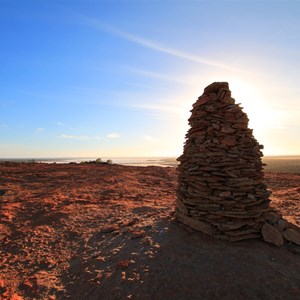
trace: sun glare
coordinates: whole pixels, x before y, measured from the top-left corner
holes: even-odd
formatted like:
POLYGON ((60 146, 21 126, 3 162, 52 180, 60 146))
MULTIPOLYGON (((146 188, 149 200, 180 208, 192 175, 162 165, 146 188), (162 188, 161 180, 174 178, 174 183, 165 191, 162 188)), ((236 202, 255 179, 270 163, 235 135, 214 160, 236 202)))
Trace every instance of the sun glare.
MULTIPOLYGON (((240 104, 244 112, 248 115, 249 121, 249 128, 254 130, 254 136, 259 142, 265 146, 264 153, 267 155, 275 155, 285 153, 284 146, 282 144, 286 137, 284 131, 287 127, 287 121, 289 117, 285 110, 279 109, 268 99, 259 82, 249 79, 248 81, 229 77, 224 75, 222 80, 219 75, 217 79, 210 80, 212 76, 207 80, 209 84, 215 81, 228 81, 231 92, 236 104, 240 104), (281 136, 280 141, 282 142, 278 144, 278 136, 281 136)), ((180 132, 183 138, 189 128, 188 121, 193 103, 197 100, 197 97, 202 95, 203 90, 201 86, 201 90, 193 89, 187 92, 185 97, 178 100, 178 105, 180 113, 176 122, 173 122, 173 129, 176 128, 176 132, 180 132)), ((292 153, 297 153, 295 146, 289 148, 292 153)), ((199 82, 203 81, 198 78, 199 82)))
POLYGON ((278 116, 276 112, 271 110, 263 96, 260 92, 257 84, 251 84, 240 80, 234 79, 229 82, 230 89, 232 92, 232 97, 235 98, 237 104, 240 103, 243 110, 248 116, 249 120, 249 127, 253 129, 257 132, 273 126, 278 123, 277 120, 278 116))

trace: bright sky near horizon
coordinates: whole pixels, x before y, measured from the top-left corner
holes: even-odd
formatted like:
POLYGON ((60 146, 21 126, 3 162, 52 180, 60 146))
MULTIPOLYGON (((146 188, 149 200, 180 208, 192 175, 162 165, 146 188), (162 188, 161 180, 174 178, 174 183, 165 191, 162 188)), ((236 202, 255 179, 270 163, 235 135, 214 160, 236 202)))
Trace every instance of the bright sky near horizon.
POLYGON ((249 117, 256 139, 265 146, 264 155, 300 155, 300 108, 299 104, 300 86, 300 2, 287 0, 277 1, 183 1, 146 1, 79 1, 65 0, 26 1, 0 0, 0 158, 94 156, 98 157, 133 156, 178 156, 182 153, 184 137, 189 127, 187 122, 193 104, 206 86, 215 81, 227 81, 237 103, 241 103, 249 117))

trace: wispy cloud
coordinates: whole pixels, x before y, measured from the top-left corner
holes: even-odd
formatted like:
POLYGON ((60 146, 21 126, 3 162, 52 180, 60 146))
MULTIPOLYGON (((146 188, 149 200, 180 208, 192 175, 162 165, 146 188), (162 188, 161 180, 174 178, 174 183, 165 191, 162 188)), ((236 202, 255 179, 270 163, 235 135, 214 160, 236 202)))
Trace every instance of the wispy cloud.
POLYGON ((181 114, 182 112, 180 109, 180 107, 163 105, 158 104, 144 103, 146 104, 140 103, 131 103, 133 104, 128 104, 125 106, 129 107, 142 110, 156 112, 162 112, 170 114, 181 114))
POLYGON ((9 125, 2 123, 4 124, 0 124, 0 127, 3 128, 7 128, 8 126, 9 125))
POLYGON ((154 137, 149 135, 145 135, 144 138, 145 141, 151 143, 159 142, 158 141, 158 139, 154 137))
POLYGON ((70 135, 62 134, 58 137, 63 139, 80 140, 99 140, 102 138, 98 136, 84 136, 70 135))
POLYGON ((65 126, 65 123, 58 121, 57 124, 59 126, 65 126))
POLYGON ((180 58, 194 62, 206 65, 220 68, 228 70, 241 72, 243 70, 240 70, 214 60, 199 56, 189 53, 173 48, 164 45, 158 42, 138 36, 128 32, 123 31, 119 29, 104 23, 94 18, 90 18, 82 16, 81 15, 81 19, 85 25, 88 25, 98 30, 112 34, 149 49, 168 54, 172 56, 180 58))
POLYGON ((176 78, 173 76, 161 74, 154 72, 143 70, 133 68, 129 68, 128 67, 129 71, 148 77, 155 78, 161 80, 178 83, 181 84, 194 86, 198 86, 199 85, 195 82, 193 82, 179 78, 176 78))
POLYGON ((45 129, 40 127, 41 128, 36 128, 36 132, 41 133, 45 131, 45 129))
POLYGON ((120 134, 116 132, 114 132, 107 134, 107 136, 105 137, 113 139, 121 137, 120 136, 120 134))

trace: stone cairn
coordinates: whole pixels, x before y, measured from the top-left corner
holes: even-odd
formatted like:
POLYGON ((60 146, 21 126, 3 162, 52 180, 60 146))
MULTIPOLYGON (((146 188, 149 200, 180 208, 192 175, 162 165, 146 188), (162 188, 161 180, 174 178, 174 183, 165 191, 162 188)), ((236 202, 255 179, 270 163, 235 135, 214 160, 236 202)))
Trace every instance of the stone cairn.
POLYGON ((286 224, 279 214, 271 209, 269 205, 269 197, 271 193, 264 182, 263 177, 263 164, 261 160, 263 146, 259 144, 248 127, 248 117, 231 96, 228 83, 224 82, 215 82, 207 87, 193 106, 192 113, 189 119, 190 128, 186 136, 183 155, 178 158, 179 183, 177 192, 176 217, 179 221, 198 231, 223 239, 233 241, 262 237, 267 241, 277 245, 282 245, 284 240, 282 233, 285 229, 286 224))

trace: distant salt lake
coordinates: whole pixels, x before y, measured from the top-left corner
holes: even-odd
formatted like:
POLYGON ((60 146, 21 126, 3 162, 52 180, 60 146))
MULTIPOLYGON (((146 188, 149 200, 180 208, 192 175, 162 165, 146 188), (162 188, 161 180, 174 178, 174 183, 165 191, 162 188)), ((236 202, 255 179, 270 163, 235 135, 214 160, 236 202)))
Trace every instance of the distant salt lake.
MULTIPOLYGON (((134 166, 155 166, 172 167, 176 167, 178 164, 175 157, 101 157, 102 161, 105 162, 108 160, 112 160, 113 164, 129 165, 134 166)), ((0 161, 6 161, 23 162, 52 163, 63 163, 65 164, 73 162, 78 163, 83 162, 94 161, 99 157, 69 157, 65 158, 41 158, 33 159, 29 158, 19 159, 20 158, 14 159, 15 158, 0 159, 0 161)))
MULTIPOLYGON (((102 161, 112 160, 113 163, 122 165, 141 166, 153 166, 172 167, 176 167, 178 164, 175 157, 101 157, 102 161)), ((277 172, 296 173, 300 173, 300 156, 265 156, 262 161, 268 165, 264 167, 266 171, 277 172)), ((74 162, 78 163, 86 161, 95 161, 98 157, 69 157, 67 158, 39 158, 35 159, 27 158, 22 159, 18 158, 17 159, 11 158, 0 158, 0 162, 3 161, 26 162, 58 163, 67 163, 74 162)))

